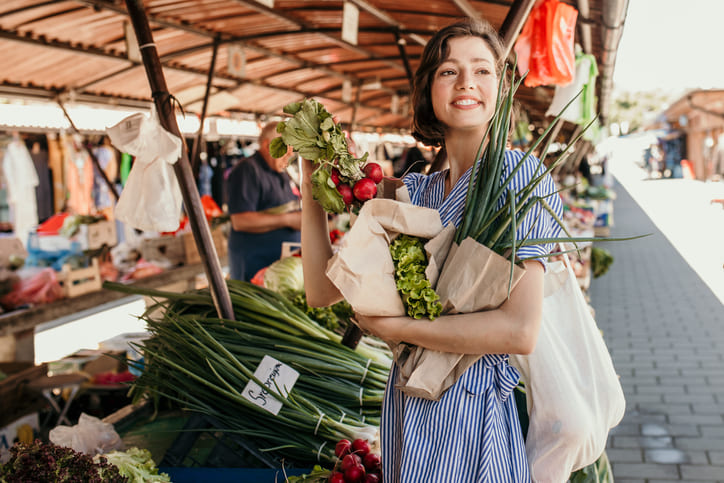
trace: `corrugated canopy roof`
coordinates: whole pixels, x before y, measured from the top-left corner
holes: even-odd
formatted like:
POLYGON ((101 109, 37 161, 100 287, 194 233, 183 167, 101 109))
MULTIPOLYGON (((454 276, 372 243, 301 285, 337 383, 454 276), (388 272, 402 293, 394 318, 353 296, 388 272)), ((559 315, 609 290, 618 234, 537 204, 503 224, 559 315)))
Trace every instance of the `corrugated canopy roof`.
MULTIPOLYGON (((215 47, 217 51, 207 115, 235 113, 264 117, 280 114, 284 104, 306 97, 316 97, 344 123, 353 123, 358 130, 405 131, 409 130, 409 73, 416 69, 424 44, 436 30, 466 15, 485 17, 512 43, 534 0, 471 0, 427 1, 413 0, 347 0, 358 10, 359 24, 356 44, 342 39, 344 1, 339 0, 145 0, 145 7, 170 92, 179 99, 186 111, 200 113, 215 47)), ((61 94, 77 100, 92 100, 127 105, 149 102, 151 94, 144 68, 132 46, 132 30, 123 0, 4 0, 0 6, 1 94, 53 98, 61 94)), ((627 0, 565 0, 579 10, 576 41, 597 59, 600 73, 597 86, 599 109, 605 120, 616 54, 626 12, 627 0)), ((520 88, 517 98, 533 123, 541 124, 554 92, 552 87, 520 88)))

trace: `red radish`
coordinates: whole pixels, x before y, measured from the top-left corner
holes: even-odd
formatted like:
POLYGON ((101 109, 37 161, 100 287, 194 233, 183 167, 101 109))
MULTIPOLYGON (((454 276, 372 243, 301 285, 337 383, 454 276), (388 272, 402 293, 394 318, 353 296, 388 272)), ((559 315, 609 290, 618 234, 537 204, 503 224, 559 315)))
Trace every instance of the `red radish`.
POLYGON ((343 473, 337 472, 333 472, 335 473, 332 473, 328 481, 330 483, 345 483, 345 478, 343 473))
POLYGON ((376 185, 381 182, 383 178, 383 173, 382 169, 380 165, 376 163, 368 163, 363 167, 363 171, 366 176, 373 180, 376 185))
POLYGON ((345 470, 344 476, 346 481, 351 483, 360 482, 365 478, 365 472, 364 468, 361 464, 359 465, 353 466, 345 470))
POLYGON ((330 176, 330 178, 335 185, 337 187, 340 183, 340 177, 339 179, 340 174, 339 170, 336 168, 332 168, 330 176))
POLYGON ((370 178, 362 178, 356 182, 353 188, 353 193, 355 198, 360 201, 364 202, 375 197, 377 193, 377 188, 375 182, 370 178))
POLYGON ((381 480, 379 474, 369 473, 365 475, 364 483, 379 483, 381 480))
POLYGON ((345 205, 351 204, 354 200, 353 189, 348 185, 344 183, 340 183, 337 187, 338 191, 342 197, 345 205))
POLYGON ((368 471, 378 471, 381 466, 381 459, 379 454, 369 452, 363 456, 363 463, 365 467, 368 471))
POLYGON ((352 467, 357 466, 362 466, 361 459, 359 455, 353 454, 347 454, 342 460, 341 466, 341 470, 346 472, 346 470, 352 467))
POLYGON ((354 453, 360 456, 360 458, 364 458, 370 451, 370 447, 368 441, 364 439, 355 439, 352 443, 352 449, 354 453))
POLYGON ((342 458, 351 452, 351 442, 346 439, 341 439, 336 445, 335 450, 335 454, 338 458, 342 458))

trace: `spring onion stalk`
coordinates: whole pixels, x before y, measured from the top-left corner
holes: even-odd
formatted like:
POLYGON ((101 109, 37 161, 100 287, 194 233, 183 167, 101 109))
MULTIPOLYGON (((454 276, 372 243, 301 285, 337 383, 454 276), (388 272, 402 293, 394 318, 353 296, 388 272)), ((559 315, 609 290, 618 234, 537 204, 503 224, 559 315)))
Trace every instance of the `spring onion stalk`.
POLYGON ((294 464, 309 466, 316 462, 335 463, 334 446, 341 438, 351 439, 379 425, 382 400, 391 362, 389 350, 381 345, 361 344, 355 349, 340 345, 338 335, 319 326, 284 297, 266 289, 242 282, 228 281, 236 321, 216 318, 212 297, 207 289, 181 294, 106 282, 104 287, 130 293, 148 295, 158 302, 141 317, 145 320, 151 337, 138 347, 144 354, 143 372, 132 385, 130 392, 135 401, 148 397, 158 403, 164 399, 181 408, 204 415, 217 426, 213 429, 242 435, 273 457, 294 464), (285 399, 280 387, 267 388, 268 396, 282 402, 282 407, 276 416, 246 399, 242 394, 249 380, 264 385, 253 374, 265 354, 299 371, 299 378, 285 399))
MULTIPOLYGON (((532 145, 517 165, 508 173, 504 173, 506 144, 511 121, 514 96, 525 76, 517 77, 515 64, 510 71, 509 87, 506 93, 504 80, 508 74, 508 66, 504 69, 499 85, 494 116, 489 123, 485 136, 481 142, 471 173, 462 222, 456 232, 455 241, 459 244, 468 236, 499 254, 508 257, 513 265, 518 260, 516 256, 520 247, 537 244, 559 242, 608 241, 630 240, 640 237, 612 238, 572 238, 561 220, 557 217, 543 197, 533 195, 534 191, 550 172, 563 162, 569 150, 585 133, 595 120, 585 126, 546 168, 544 161, 551 139, 547 143, 534 175, 527 185, 515 191, 510 184, 525 162, 560 121, 562 114, 581 92, 567 104, 532 145), (566 237, 529 239, 530 231, 522 240, 517 232, 525 218, 533 209, 537 210, 536 220, 544 210, 552 214, 554 220, 564 231, 566 237)), ((512 266, 509 292, 512 287, 512 266)))

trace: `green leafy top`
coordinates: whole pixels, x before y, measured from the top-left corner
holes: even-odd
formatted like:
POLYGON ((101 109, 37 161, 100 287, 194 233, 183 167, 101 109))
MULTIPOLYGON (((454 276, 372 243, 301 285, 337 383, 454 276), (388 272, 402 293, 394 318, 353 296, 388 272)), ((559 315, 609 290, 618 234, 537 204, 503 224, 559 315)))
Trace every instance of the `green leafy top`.
POLYGON ((279 122, 276 129, 280 136, 272 140, 270 147, 270 154, 277 158, 284 156, 289 146, 303 158, 313 161, 317 167, 312 177, 313 187, 313 195, 326 211, 334 213, 344 212, 345 206, 341 196, 329 179, 332 167, 339 170, 340 178, 352 184, 365 176, 361 169, 369 154, 367 152, 360 158, 354 157, 349 151, 346 138, 341 128, 322 104, 313 99, 305 99, 304 101, 291 103, 284 107, 284 112, 291 115, 289 119, 279 122))

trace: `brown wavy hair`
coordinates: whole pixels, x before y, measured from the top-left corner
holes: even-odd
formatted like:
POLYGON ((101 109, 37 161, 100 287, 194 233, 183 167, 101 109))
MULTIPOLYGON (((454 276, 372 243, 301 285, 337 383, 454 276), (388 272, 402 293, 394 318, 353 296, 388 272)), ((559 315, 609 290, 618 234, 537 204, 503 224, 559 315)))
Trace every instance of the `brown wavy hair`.
POLYGON ((482 38, 492 51, 496 59, 496 75, 500 77, 505 63, 503 43, 495 29, 487 21, 480 19, 465 19, 447 26, 436 33, 426 45, 423 52, 420 64, 415 74, 412 96, 413 115, 412 128, 412 135, 419 141, 428 146, 444 146, 444 126, 436 117, 433 109, 431 97, 431 85, 433 77, 439 66, 449 55, 448 41, 453 38, 470 36, 482 38))

